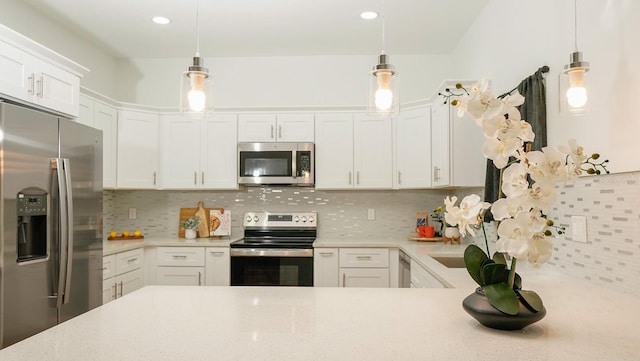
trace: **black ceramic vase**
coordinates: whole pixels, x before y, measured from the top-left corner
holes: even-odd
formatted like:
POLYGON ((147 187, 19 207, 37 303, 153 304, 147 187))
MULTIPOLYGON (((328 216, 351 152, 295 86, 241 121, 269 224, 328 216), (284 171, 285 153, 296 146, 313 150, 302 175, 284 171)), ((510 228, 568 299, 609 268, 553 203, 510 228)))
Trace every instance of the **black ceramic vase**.
POLYGON ((542 319, 546 314, 546 309, 543 307, 541 311, 535 312, 526 307, 522 302, 519 303, 520 309, 517 315, 512 315, 506 314, 493 307, 489 302, 482 289, 477 287, 476 291, 465 298, 462 305, 466 312, 468 313, 484 326, 491 328, 503 330, 519 330, 529 325, 542 319))

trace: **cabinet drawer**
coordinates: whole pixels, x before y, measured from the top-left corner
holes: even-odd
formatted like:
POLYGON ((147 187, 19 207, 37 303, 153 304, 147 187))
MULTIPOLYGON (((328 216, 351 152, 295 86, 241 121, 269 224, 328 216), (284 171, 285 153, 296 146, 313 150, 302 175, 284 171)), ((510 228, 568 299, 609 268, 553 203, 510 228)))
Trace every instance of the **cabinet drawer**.
POLYGON ((387 248, 341 248, 339 251, 339 263, 341 268, 347 267, 348 268, 389 268, 389 252, 387 248))
POLYGON ((186 286, 201 286, 205 284, 205 271, 204 267, 157 267, 157 281, 159 285, 186 286))
POLYGON ((116 254, 116 275, 118 275, 138 269, 142 268, 143 256, 143 249, 141 248, 116 254))
POLYGON ((205 263, 205 256, 204 247, 159 247, 157 250, 157 266, 188 266, 192 267, 195 266, 204 267, 205 263))
POLYGON ((105 280, 114 276, 115 276, 116 269, 116 259, 115 255, 111 255, 103 257, 103 265, 102 269, 103 273, 103 280, 105 280))

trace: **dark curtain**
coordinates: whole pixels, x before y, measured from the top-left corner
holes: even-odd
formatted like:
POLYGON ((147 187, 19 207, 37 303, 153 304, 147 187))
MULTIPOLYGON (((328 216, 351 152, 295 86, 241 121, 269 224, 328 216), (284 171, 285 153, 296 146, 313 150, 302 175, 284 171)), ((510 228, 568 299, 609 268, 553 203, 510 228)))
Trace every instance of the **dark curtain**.
MULTIPOLYGON (((549 70, 546 66, 541 68, 533 74, 522 81, 515 89, 500 96, 503 97, 517 90, 524 96, 525 101, 519 108, 522 118, 530 124, 535 135, 535 139, 531 146, 531 150, 540 150, 547 145, 546 108, 546 95, 543 74, 549 70)), ((500 171, 496 168, 491 160, 487 160, 484 200, 488 202, 493 202, 497 200, 499 196, 499 185, 500 171)), ((488 211, 485 217, 485 221, 490 221, 494 218, 488 211)))

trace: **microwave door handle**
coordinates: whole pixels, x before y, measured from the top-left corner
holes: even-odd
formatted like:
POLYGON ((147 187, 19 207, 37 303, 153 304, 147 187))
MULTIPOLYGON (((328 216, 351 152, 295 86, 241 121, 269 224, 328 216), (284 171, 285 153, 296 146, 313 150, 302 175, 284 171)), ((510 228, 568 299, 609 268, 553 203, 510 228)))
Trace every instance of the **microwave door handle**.
POLYGON ((292 152, 292 175, 293 179, 296 179, 297 177, 297 152, 298 151, 294 150, 292 152))

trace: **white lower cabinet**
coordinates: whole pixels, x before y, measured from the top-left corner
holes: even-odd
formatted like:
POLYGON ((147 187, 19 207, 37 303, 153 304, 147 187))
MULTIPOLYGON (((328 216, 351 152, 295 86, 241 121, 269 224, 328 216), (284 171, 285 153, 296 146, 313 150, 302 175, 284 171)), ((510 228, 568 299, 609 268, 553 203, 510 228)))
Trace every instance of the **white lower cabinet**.
POLYGON ((339 251, 339 287, 369 287, 386 288, 390 287, 389 249, 385 248, 341 248, 339 251))
POLYGON ((227 247, 208 247, 205 251, 205 286, 230 286, 230 249, 227 247))
POLYGON ((157 252, 157 262, 156 281, 158 285, 171 285, 200 286, 204 285, 205 271, 205 258, 204 247, 158 247, 157 252))
POLYGON ((103 257, 103 304, 121 297, 140 288, 144 285, 142 268, 143 260, 143 249, 137 249, 129 251, 123 252, 103 257))
POLYGON ((340 274, 339 269, 339 253, 338 248, 314 248, 314 287, 338 287, 339 285, 340 274))
POLYGON ((425 269, 412 259, 411 262, 411 288, 446 288, 436 277, 434 277, 431 273, 425 269))

